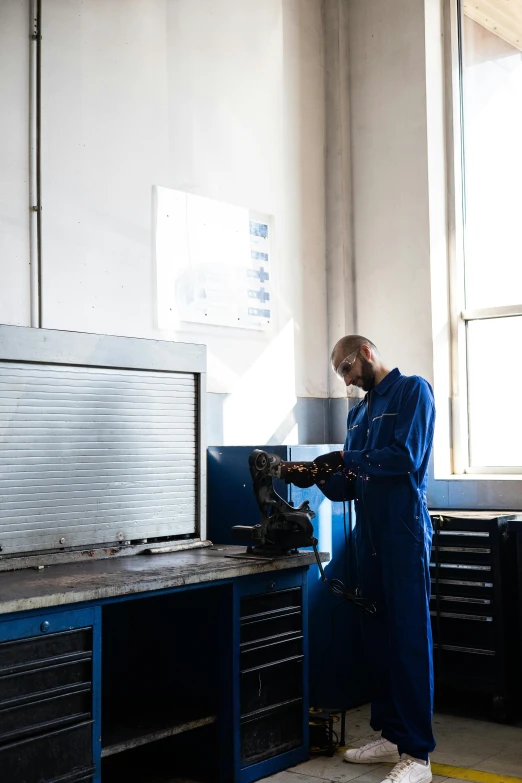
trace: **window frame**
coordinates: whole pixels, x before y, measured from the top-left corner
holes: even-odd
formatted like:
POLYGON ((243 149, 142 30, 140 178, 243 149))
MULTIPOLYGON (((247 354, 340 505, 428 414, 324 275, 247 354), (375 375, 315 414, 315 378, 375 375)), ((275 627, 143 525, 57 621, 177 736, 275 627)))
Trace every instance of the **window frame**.
POLYGON ((468 370, 468 326, 472 321, 522 316, 522 304, 471 309, 466 307, 465 292, 465 164, 462 48, 462 0, 443 0, 445 77, 446 146, 447 154, 448 238, 448 292, 450 347, 450 367, 451 455, 451 471, 453 475, 468 474, 478 478, 505 475, 522 477, 522 466, 471 466, 468 370))

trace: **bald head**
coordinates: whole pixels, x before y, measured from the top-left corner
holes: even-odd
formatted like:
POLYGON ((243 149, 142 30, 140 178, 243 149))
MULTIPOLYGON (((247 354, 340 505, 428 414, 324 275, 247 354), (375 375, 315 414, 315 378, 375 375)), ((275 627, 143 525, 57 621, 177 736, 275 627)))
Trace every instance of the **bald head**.
POLYGON ((366 345, 374 352, 378 355, 378 350, 371 340, 360 335, 352 334, 343 337, 337 342, 332 351, 331 356, 331 362, 335 365, 345 357, 358 350, 362 345, 366 345))
POLYGON ((366 391, 370 391, 388 374, 389 370, 383 362, 377 349, 373 342, 360 335, 347 335, 339 340, 334 347, 331 354, 331 361, 333 369, 344 382, 347 387, 356 386, 366 391))

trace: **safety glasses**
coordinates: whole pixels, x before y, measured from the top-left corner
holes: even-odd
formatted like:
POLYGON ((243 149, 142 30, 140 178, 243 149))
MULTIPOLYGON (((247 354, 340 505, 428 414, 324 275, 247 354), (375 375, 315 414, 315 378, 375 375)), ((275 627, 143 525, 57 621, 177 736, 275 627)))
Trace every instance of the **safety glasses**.
POLYGON ((344 380, 350 373, 353 368, 359 352, 359 349, 356 350, 350 354, 339 363, 337 367, 333 367, 334 371, 340 380, 344 380))

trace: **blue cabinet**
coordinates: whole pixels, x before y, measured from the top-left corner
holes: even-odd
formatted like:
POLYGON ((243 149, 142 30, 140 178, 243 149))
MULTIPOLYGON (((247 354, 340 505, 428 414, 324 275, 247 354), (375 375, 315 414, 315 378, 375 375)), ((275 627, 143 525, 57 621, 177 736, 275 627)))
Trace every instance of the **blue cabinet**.
POLYGON ((152 770, 158 780, 171 780, 173 775, 209 783, 248 783, 308 759, 308 628, 307 565, 208 583, 201 587, 179 588, 115 598, 77 608, 21 613, 0 618, 0 766, 2 783, 121 783, 141 783, 152 770))
POLYGON ((305 568, 289 573, 274 573, 238 581, 235 586, 234 610, 237 639, 234 656, 235 677, 234 702, 235 729, 234 733, 235 779, 241 783, 248 783, 308 759, 308 651, 306 642, 308 629, 307 578, 305 568))
MULTIPOLYGON (((309 684, 310 704, 315 707, 350 708, 369 700, 369 675, 362 647, 361 614, 356 608, 329 593, 326 585, 321 581, 318 566, 311 565, 308 572, 309 670, 309 684)), ((216 544, 240 543, 233 539, 230 530, 233 525, 256 524, 260 515, 254 498, 248 466, 248 456, 255 446, 213 447, 208 449, 208 537, 216 544)), ((315 512, 314 527, 320 550, 330 552, 332 558, 324 566, 327 579, 340 579, 351 590, 356 589, 358 580, 354 533, 354 514, 350 503, 332 503, 315 487, 303 490, 276 480, 275 490, 289 502, 297 506, 306 498, 315 512)), ((260 446, 267 451, 278 454, 284 460, 309 461, 319 454, 334 450, 342 446, 321 444, 308 446, 260 446)))
POLYGON ((97 782, 99 778, 100 762, 100 634, 99 608, 74 611, 53 611, 21 617, 0 622, 0 769, 4 781, 32 783, 59 778, 64 783, 97 782))

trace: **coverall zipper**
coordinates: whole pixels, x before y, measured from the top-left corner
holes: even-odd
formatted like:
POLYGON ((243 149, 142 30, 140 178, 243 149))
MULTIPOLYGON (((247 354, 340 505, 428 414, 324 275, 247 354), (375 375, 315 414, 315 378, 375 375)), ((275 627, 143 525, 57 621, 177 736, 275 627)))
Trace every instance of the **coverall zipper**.
MULTIPOLYGON (((361 491, 363 504, 365 512, 365 516, 368 528, 369 537, 374 556, 376 556, 376 551, 372 534, 371 523, 367 511, 366 507, 364 490, 365 484, 366 476, 364 476, 361 491)), ((367 431, 367 440, 368 440, 370 428, 370 413, 371 393, 371 389, 368 394, 367 407, 368 426, 367 431)))

